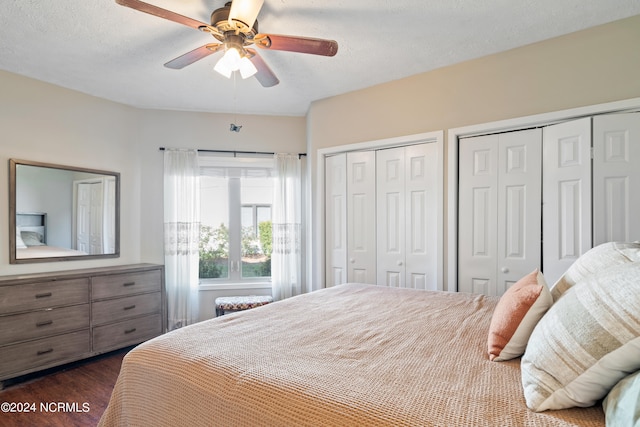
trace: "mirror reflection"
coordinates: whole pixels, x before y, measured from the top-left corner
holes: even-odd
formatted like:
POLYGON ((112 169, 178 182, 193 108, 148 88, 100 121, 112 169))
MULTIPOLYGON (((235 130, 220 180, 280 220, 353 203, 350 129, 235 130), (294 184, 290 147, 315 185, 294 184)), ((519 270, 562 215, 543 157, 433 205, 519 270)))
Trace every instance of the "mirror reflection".
POLYGON ((119 256, 119 173, 10 159, 10 166, 10 238, 10 263, 57 261, 119 256))

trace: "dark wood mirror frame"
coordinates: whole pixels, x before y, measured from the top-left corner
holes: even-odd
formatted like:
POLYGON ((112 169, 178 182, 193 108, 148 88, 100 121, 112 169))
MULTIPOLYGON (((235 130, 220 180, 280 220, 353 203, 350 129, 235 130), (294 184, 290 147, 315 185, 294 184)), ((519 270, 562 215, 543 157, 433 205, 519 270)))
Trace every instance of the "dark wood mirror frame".
MULTIPOLYGON (((114 172, 23 160, 9 159, 9 244, 10 264, 19 264, 111 258, 120 257, 120 173, 114 172), (32 218, 42 222, 36 230, 46 236, 47 231, 46 224, 47 212, 31 212, 23 213, 19 212, 17 204, 18 198, 17 189, 21 186, 18 182, 18 169, 20 165, 53 170, 76 174, 81 177, 108 181, 109 192, 114 196, 112 203, 114 211, 109 213, 112 235, 109 244, 110 250, 99 253, 83 252, 70 248, 55 248, 49 252, 43 244, 44 253, 26 257, 19 254, 17 246, 18 241, 17 234, 18 227, 25 228, 30 227, 21 227, 17 222, 18 216, 32 218)), ((69 206, 68 218, 61 218, 68 222, 67 226, 71 230, 75 215, 73 206, 69 206)), ((77 188, 72 188, 73 200, 75 200, 77 188)), ((66 215, 58 213, 59 218, 66 215)), ((72 230, 73 237, 77 231, 72 230)), ((47 238, 43 237, 44 244, 47 238)))

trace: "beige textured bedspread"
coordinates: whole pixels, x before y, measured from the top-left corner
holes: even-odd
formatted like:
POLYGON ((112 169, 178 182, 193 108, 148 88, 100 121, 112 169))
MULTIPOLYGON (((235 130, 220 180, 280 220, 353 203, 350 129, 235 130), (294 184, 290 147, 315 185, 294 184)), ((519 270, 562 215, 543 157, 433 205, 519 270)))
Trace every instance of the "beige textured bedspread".
POLYGON ((348 284, 311 293, 243 312, 227 315, 187 327, 159 337, 141 345, 127 355, 108 407, 99 426, 346 426, 605 426, 601 407, 535 413, 526 409, 521 386, 519 359, 508 362, 489 362, 487 355, 487 333, 496 298, 475 295, 398 289, 357 284, 348 284))

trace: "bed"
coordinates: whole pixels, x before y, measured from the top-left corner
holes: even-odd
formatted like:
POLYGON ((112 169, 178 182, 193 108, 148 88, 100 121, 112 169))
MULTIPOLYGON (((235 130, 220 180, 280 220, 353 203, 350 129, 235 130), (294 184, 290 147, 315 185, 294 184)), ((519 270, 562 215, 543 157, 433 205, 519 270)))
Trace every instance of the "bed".
POLYGON ((67 257, 87 255, 87 253, 79 250, 54 246, 47 244, 47 214, 40 212, 32 212, 28 213, 16 213, 16 259, 28 259, 58 257, 67 257))
POLYGON ((502 297, 394 288, 352 283, 321 290, 191 325, 141 344, 126 355, 108 406, 98 426, 459 426, 640 426, 640 243, 609 242, 592 248, 578 259, 553 286, 548 286, 541 271, 535 270, 510 286, 502 297))

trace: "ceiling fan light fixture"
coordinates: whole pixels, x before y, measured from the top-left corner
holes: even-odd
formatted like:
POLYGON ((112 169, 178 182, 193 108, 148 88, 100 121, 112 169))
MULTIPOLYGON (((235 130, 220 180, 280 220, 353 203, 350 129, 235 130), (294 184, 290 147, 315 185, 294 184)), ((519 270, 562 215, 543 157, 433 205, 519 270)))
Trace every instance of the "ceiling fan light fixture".
POLYGON ((236 47, 229 47, 226 51, 223 57, 215 64, 214 70, 229 79, 234 71, 239 71, 243 79, 250 77, 257 73, 257 69, 245 54, 241 54, 236 47))
POLYGON ((224 55, 215 65, 214 70, 226 77, 229 78, 231 77, 231 73, 239 69, 240 61, 240 54, 236 48, 232 47, 227 49, 224 55))
POLYGON ((252 28, 256 20, 258 14, 265 0, 232 0, 231 6, 228 19, 230 25, 234 25, 234 21, 238 21, 246 25, 250 29, 252 28))
POLYGON ((257 69, 253 63, 251 62, 247 56, 245 56, 241 58, 239 65, 239 70, 242 78, 245 79, 250 77, 256 74, 257 73, 257 69))

